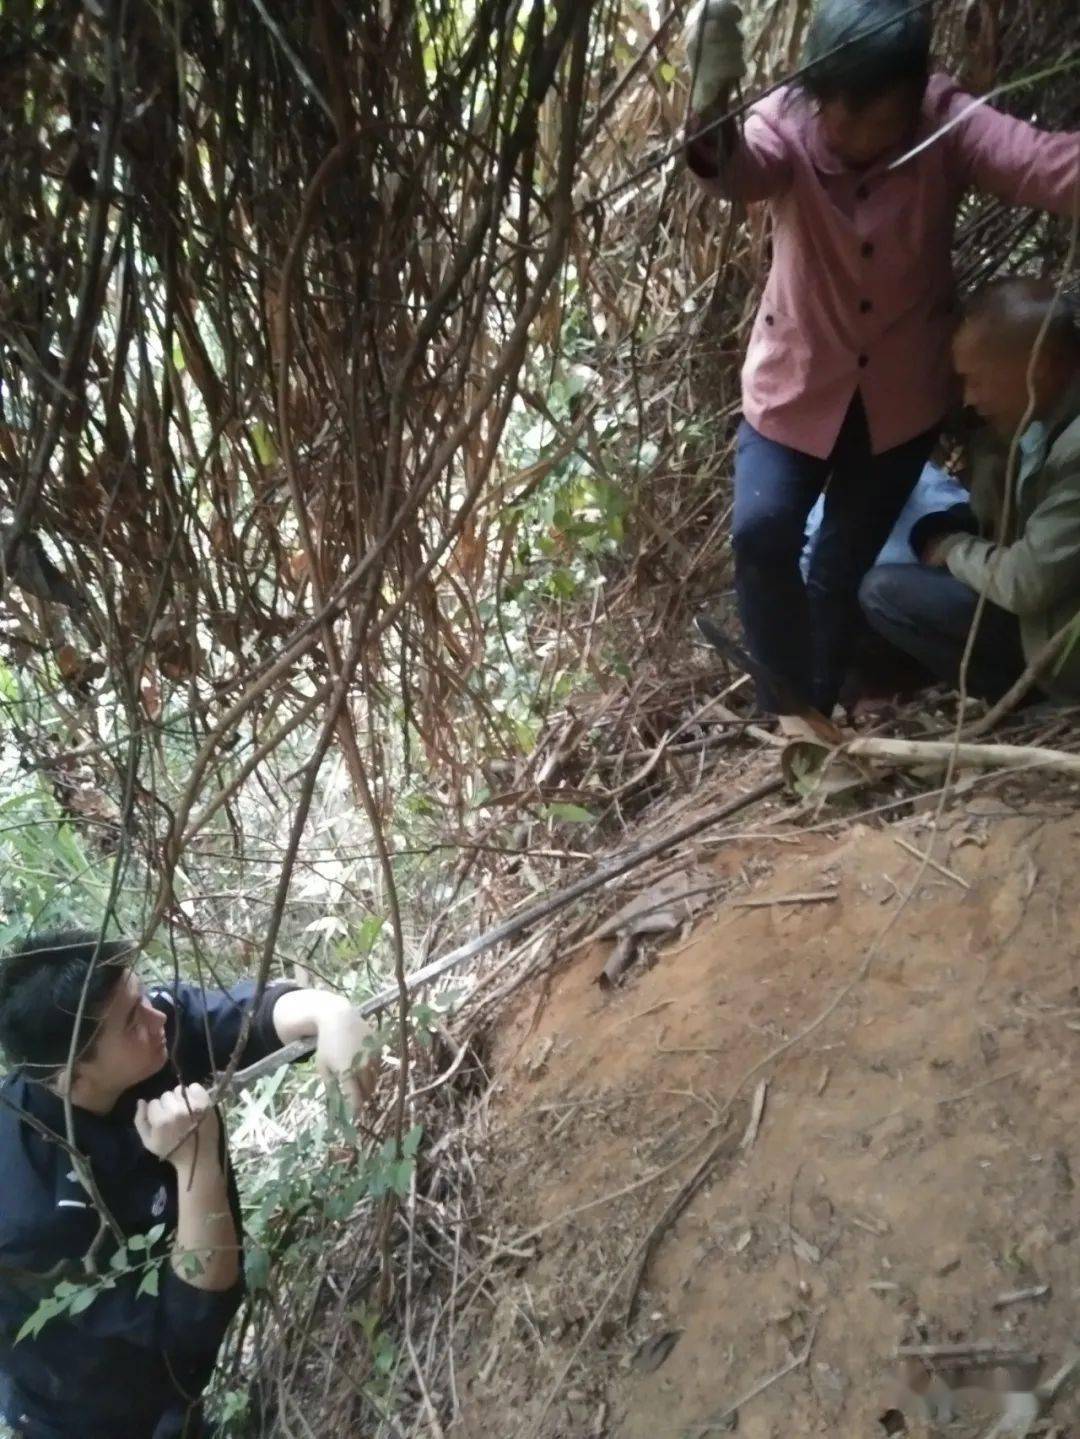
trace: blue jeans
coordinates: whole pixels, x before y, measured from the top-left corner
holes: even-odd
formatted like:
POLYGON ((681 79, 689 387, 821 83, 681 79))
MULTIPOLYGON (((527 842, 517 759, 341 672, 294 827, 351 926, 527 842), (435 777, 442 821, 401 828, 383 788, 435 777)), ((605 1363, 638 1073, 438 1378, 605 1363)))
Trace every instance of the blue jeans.
MULTIPOLYGON (((858 599, 859 586, 893 528, 934 446, 937 428, 880 455, 873 454, 861 396, 855 395, 831 455, 822 460, 769 440, 743 420, 737 437, 733 534, 737 601, 748 648, 764 670, 782 679, 797 695, 827 715, 834 707, 861 623, 858 599), (799 568, 808 514, 824 490, 824 513, 805 586, 799 568)), ((761 684, 758 699, 764 710, 778 707, 767 685, 761 684)))
MULTIPOLYGON (((864 614, 873 629, 896 648, 914 658, 939 680, 957 686, 961 662, 978 602, 977 593, 946 570, 922 565, 881 565, 871 570, 861 585, 860 598, 864 614)), ((1018 617, 991 603, 985 605, 969 662, 967 693, 994 702, 1007 692, 1026 668, 1018 617)))

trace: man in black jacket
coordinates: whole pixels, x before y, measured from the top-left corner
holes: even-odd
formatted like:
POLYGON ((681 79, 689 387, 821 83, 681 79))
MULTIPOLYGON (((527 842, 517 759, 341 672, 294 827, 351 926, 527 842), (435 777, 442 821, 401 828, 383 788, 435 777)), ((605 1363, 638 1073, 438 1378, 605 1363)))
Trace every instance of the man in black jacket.
POLYGON ((15 1067, 0 1084, 0 1409, 21 1439, 197 1439, 204 1434, 200 1400, 225 1332, 243 1294, 240 1207, 223 1128, 206 1089, 243 1039, 239 1063, 245 1066, 299 1038, 315 1039, 319 1069, 358 1107, 373 1082, 366 1022, 339 996, 286 984, 268 986, 256 1004, 252 981, 214 992, 183 984, 147 992, 132 971, 133 947, 83 932, 40 935, 0 963, 0 1046, 15 1067), (19 1332, 61 1281, 77 1284, 84 1295, 34 1332, 19 1332), (105 1286, 88 1287, 83 1259, 92 1250, 105 1286), (73 1122, 73 1146, 67 1132, 68 1108, 73 1122))

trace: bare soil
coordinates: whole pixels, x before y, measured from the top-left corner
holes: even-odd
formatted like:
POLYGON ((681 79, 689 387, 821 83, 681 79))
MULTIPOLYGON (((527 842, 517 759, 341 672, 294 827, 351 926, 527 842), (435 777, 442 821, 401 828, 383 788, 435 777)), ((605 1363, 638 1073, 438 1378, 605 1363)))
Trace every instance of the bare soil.
MULTIPOLYGON (((920 864, 898 841, 925 848, 932 838, 926 819, 826 836, 746 840, 701 852, 699 861, 725 882, 693 929, 635 966, 623 988, 605 994, 595 983, 611 945, 586 946, 526 994, 496 1038, 497 1087, 478 1164, 491 1259, 482 1284, 463 1290, 457 1382, 463 1412, 452 1439, 686 1439, 733 1431, 749 1439, 815 1434, 877 1439, 890 1432, 929 1433, 895 1385, 897 1343, 996 1340, 1037 1350, 1053 1371, 1071 1349, 1079 1284, 1075 1175, 1079 1173, 1080 919, 1076 902, 1076 798, 1030 798, 1020 805, 993 795, 957 803, 933 843, 937 862, 905 903, 920 864), (709 1150, 716 1152, 705 1184, 661 1238, 632 1320, 626 1304, 643 1245, 674 1195, 709 1150), (833 891, 836 899, 749 909, 742 900, 833 891), (760 1080, 768 1083, 757 1133, 741 1148, 760 1080), (1049 1284, 1046 1297, 994 1307, 1003 1294, 1049 1284), (793 1044, 758 1072, 754 1068, 790 1040, 793 1044)), ((983 1435, 993 1421, 999 1401, 976 1394, 950 1434, 983 1435)), ((1063 1394, 1037 1432, 1080 1436, 1080 1400, 1063 1394)))

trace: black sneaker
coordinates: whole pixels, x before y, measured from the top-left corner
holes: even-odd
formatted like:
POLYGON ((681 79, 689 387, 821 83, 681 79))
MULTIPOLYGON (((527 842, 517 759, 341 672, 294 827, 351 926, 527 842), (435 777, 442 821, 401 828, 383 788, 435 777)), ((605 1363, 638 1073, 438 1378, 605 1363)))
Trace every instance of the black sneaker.
POLYGON ((732 643, 721 625, 705 612, 695 615, 693 622, 693 627, 699 639, 708 645, 722 656, 730 661, 732 657, 732 643))
POLYGON ((699 635, 730 664, 750 675, 755 684, 757 713, 763 715, 792 715, 804 718, 832 743, 840 741, 840 733, 830 719, 820 714, 810 703, 799 696, 788 682, 769 672, 754 660, 717 620, 703 613, 695 616, 694 625, 699 635))

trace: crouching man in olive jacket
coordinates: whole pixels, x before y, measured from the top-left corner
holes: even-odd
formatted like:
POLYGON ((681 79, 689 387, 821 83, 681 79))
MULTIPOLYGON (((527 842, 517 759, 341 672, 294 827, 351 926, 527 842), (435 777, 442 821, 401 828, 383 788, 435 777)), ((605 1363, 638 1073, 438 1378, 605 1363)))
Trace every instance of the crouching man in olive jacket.
MULTIPOLYGON (((987 598, 970 658, 967 692, 992 700, 1004 695, 1051 638, 1080 611, 1080 332, 1075 311, 1047 282, 1015 279, 998 282, 979 293, 967 309, 954 341, 954 358, 967 402, 987 424, 972 452, 970 503, 923 517, 912 530, 911 545, 922 561, 918 566, 878 566, 867 575, 859 594, 870 625, 894 646, 921 662, 937 678, 955 685, 980 594, 987 598), (1014 478, 1007 480, 1011 450, 1014 478)), ((1080 645, 1067 641, 1038 679, 1042 694, 1064 702, 1080 699, 1080 645)))

